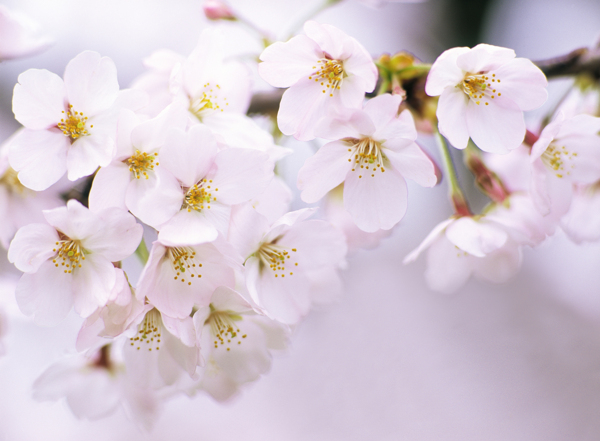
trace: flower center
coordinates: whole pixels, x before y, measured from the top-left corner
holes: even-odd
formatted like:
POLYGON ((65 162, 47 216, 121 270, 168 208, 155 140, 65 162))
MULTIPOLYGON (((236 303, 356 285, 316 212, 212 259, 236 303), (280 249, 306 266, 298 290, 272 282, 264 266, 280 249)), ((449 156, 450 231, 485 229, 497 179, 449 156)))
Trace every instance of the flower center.
MULTIPOLYGON (((192 209, 198 211, 205 209, 210 209, 210 203, 218 201, 215 195, 213 198, 211 186, 212 180, 203 179, 198 183, 191 187, 187 190, 182 205, 181 209, 186 209, 189 213, 192 209)), ((218 187, 213 190, 218 192, 218 187)))
MULTIPOLYGON (((188 272, 190 278, 200 278, 203 276, 196 272, 202 267, 202 263, 198 262, 195 257, 196 253, 191 247, 168 247, 166 253, 172 264, 173 269, 175 272, 174 280, 180 280, 181 282, 185 282, 185 273, 188 272)), ((188 281, 188 285, 192 285, 192 281, 188 281)))
POLYGON ((136 336, 129 339, 131 346, 136 346, 139 351, 145 342, 148 351, 152 351, 154 345, 156 350, 160 350, 161 335, 163 326, 160 313, 155 309, 151 309, 145 316, 143 321, 138 326, 138 332, 136 336))
POLYGON ((564 145, 560 148, 551 143, 541 156, 541 159, 545 166, 555 173, 558 178, 562 178, 566 175, 570 175, 572 169, 576 166, 570 162, 577 156, 577 152, 569 152, 564 145))
POLYGON ((59 233, 62 240, 55 242, 56 247, 52 250, 57 253, 52 261, 55 265, 55 267, 64 266, 64 273, 69 274, 76 268, 81 268, 81 264, 85 259, 85 255, 81 243, 77 240, 73 240, 65 236, 61 233, 59 233))
POLYGON ((220 87, 217 83, 213 88, 209 82, 203 85, 203 89, 200 95, 196 97, 190 97, 189 111, 197 117, 201 121, 204 116, 213 111, 219 111, 223 112, 225 107, 229 105, 227 98, 217 95, 220 91, 220 87))
POLYGON ((242 340, 247 337, 246 333, 240 336, 240 330, 234 322, 242 320, 242 316, 228 311, 221 311, 217 310, 210 304, 211 313, 204 323, 210 326, 211 332, 214 337, 214 348, 216 349, 220 346, 225 346, 227 351, 231 349, 230 345, 237 343, 239 346, 242 340))
POLYGON ((156 152, 153 154, 149 154, 145 152, 140 152, 137 148, 135 154, 125 161, 129 166, 129 171, 134 175, 136 179, 140 179, 142 175, 147 179, 149 178, 147 172, 154 170, 155 165, 158 166, 159 164, 158 162, 154 163, 155 159, 157 159, 158 153, 156 152))
MULTIPOLYGON (((298 266, 298 262, 293 261, 296 259, 291 259, 291 254, 283 247, 274 243, 263 243, 258 250, 256 254, 260 261, 261 269, 268 266, 274 273, 275 277, 281 276, 283 279, 288 271, 290 276, 294 274, 286 268, 286 263, 288 267, 298 266)), ((293 253, 298 252, 296 248, 290 249, 293 253)))
POLYGON ((327 94, 327 89, 329 89, 329 96, 333 96, 333 90, 339 90, 344 74, 343 63, 337 60, 321 59, 317 63, 317 65, 312 67, 315 71, 308 79, 316 82, 320 82, 320 84, 323 88, 322 92, 327 94))
POLYGON ((9 193, 16 194, 24 196, 28 193, 32 193, 29 189, 22 184, 18 178, 18 174, 15 170, 10 167, 8 167, 4 174, 0 178, 0 184, 6 188, 9 193))
MULTIPOLYGON (((61 118, 61 120, 57 125, 64 135, 70 137, 72 143, 73 142, 83 136, 87 136, 90 134, 86 128, 86 124, 88 117, 85 117, 82 112, 78 112, 73 110, 71 104, 66 113, 62 111, 63 114, 65 114, 65 118, 61 118)), ((92 124, 89 128, 93 128, 92 124)))
POLYGON ((370 138, 356 139, 346 138, 345 141, 350 142, 353 146, 347 149, 350 153, 354 148, 354 158, 347 159, 350 163, 354 161, 352 171, 359 171, 359 178, 363 178, 363 174, 370 174, 373 178, 377 172, 385 173, 384 162, 385 157, 382 152, 380 143, 370 138))
POLYGON ((489 100, 494 99, 496 95, 501 97, 501 93, 496 91, 497 83, 501 83, 501 80, 496 78, 496 74, 492 74, 491 79, 487 74, 481 73, 477 74, 467 73, 461 83, 456 87, 460 87, 463 91, 473 101, 479 106, 483 100, 485 105, 489 105, 489 100))

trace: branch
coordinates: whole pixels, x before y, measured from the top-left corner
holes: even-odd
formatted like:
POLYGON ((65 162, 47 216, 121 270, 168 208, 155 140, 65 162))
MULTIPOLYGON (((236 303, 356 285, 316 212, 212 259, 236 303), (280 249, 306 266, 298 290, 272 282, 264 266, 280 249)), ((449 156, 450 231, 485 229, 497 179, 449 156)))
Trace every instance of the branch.
POLYGON ((535 62, 534 62, 543 72, 548 79, 565 76, 574 76, 586 73, 596 80, 600 79, 600 48, 579 48, 565 55, 535 62))

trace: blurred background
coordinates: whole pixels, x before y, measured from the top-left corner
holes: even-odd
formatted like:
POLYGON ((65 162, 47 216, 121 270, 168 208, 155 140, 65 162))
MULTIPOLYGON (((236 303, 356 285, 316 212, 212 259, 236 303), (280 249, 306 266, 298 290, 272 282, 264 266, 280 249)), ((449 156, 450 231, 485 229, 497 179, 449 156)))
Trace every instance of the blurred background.
MULTIPOLYGON (((575 246, 561 232, 535 250, 525 249, 523 270, 509 283, 492 285, 472 280, 456 294, 447 297, 430 291, 424 281, 425 260, 403 267, 402 258, 420 243, 431 228, 451 214, 444 183, 432 190, 410 185, 408 214, 378 249, 351 255, 344 276, 346 290, 341 302, 312 312, 295 332, 288 352, 274 360, 271 372, 224 406, 205 396, 177 397, 167 402, 153 432, 143 433, 120 411, 99 421, 77 421, 65 403, 37 402, 31 399, 31 383, 53 362, 74 351, 74 340, 81 320, 73 316, 55 328, 38 328, 18 312, 12 291, 18 275, 2 255, 0 269, 0 305, 11 314, 5 341, 8 353, 0 359, 0 441, 187 440, 299 440, 518 441, 600 440, 600 244, 575 246)), ((446 48, 483 42, 512 48, 521 56, 536 60, 564 54, 578 47, 594 45, 600 33, 600 2, 591 0, 478 0, 434 0, 413 4, 392 3, 375 10, 355 0, 346 0, 315 17, 319 22, 332 24, 358 39, 373 56, 405 50, 430 63, 446 48)), ((4 0, 4 6, 29 15, 56 43, 38 56, 0 63, 0 141, 19 127, 11 111, 12 90, 19 74, 29 68, 44 68, 61 75, 68 61, 87 48, 114 59, 122 88, 143 72, 142 59, 162 47, 188 55, 206 25, 201 0, 4 0)), ((230 0, 231 7, 276 38, 288 37, 295 22, 319 4, 318 0, 230 0)), ((243 30, 229 24, 231 52, 250 58, 259 54, 262 47, 243 30)), ((283 165, 290 183, 312 148, 306 144, 289 142, 296 152, 283 165)), ((562 80, 550 85, 551 102, 557 100, 568 81, 562 80)), ((431 140, 423 135, 422 145, 436 156, 431 140)))

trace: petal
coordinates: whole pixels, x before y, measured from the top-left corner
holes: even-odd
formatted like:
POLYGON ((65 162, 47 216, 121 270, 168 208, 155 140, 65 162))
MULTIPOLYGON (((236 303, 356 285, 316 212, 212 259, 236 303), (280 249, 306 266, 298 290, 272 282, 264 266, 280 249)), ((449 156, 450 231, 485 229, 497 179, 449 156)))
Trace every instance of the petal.
POLYGON ((294 37, 287 42, 277 42, 266 48, 260 56, 261 63, 258 66, 258 70, 261 77, 267 82, 275 87, 290 87, 302 78, 309 76, 317 70, 317 61, 323 57, 323 53, 317 44, 311 39, 302 35, 294 37))
POLYGON ((116 67, 113 61, 107 57, 101 57, 97 52, 85 51, 78 55, 68 63, 65 69, 64 79, 68 100, 75 111, 82 112, 87 116, 93 116, 109 108, 117 98, 119 90, 116 67))
MULTIPOLYGON (((398 95, 383 94, 369 100, 362 111, 366 112, 375 125, 377 130, 387 125, 391 121, 397 118, 399 107, 402 101, 402 97, 398 95)), ((411 123, 414 128, 414 122, 410 116, 411 123)), ((415 134, 415 140, 416 138, 416 130, 414 130, 415 134)), ((410 111, 407 112, 410 115, 410 111)))
POLYGON ((67 170, 67 153, 70 146, 69 139, 62 134, 58 129, 36 131, 25 129, 16 136, 11 143, 9 155, 9 160, 12 167, 19 172, 18 176, 21 183, 27 187, 37 191, 45 190, 60 179, 67 170))
POLYGON ((111 207, 115 207, 127 210, 125 203, 125 197, 128 186, 131 180, 130 178, 131 174, 127 165, 121 162, 117 162, 102 168, 95 174, 89 196, 89 206, 92 211, 97 211, 111 207))
POLYGON ((357 226, 363 231, 374 232, 380 229, 389 230, 399 222, 405 214, 407 205, 407 189, 405 179, 392 167, 385 167, 385 172, 378 171, 374 173, 361 169, 349 173, 345 180, 344 191, 344 206, 351 215, 357 226))
MULTIPOLYGON (((411 179, 420 185, 426 187, 432 187, 436 185, 437 179, 434 165, 427 155, 422 151, 416 143, 411 143, 410 145, 397 150, 392 148, 384 148, 383 151, 393 167, 405 178, 411 179)), ((388 141, 383 147, 393 146, 394 143, 388 141)))
POLYGON ((158 238, 162 243, 169 246, 188 245, 194 245, 214 241, 218 235, 218 231, 216 227, 210 219, 202 213, 199 213, 194 210, 190 212, 186 210, 181 210, 165 224, 160 227, 158 238))
POLYGON ((143 227, 137 223, 135 218, 126 211, 115 207, 111 207, 96 213, 101 220, 101 227, 81 241, 84 247, 102 255, 112 262, 116 262, 124 259, 132 254, 138 246, 141 240, 143 232, 143 227))
POLYGON ((69 180, 74 181, 82 177, 91 175, 99 167, 107 166, 111 161, 116 152, 116 147, 113 139, 109 137, 94 134, 89 136, 84 136, 76 140, 69 149, 67 156, 67 167, 69 180))
MULTIPOLYGON (((413 117, 409 110, 404 110, 400 115, 389 120, 384 124, 378 123, 377 130, 373 135, 374 139, 385 141, 388 141, 397 138, 404 139, 410 141, 415 141, 417 138, 417 133, 413 117)), ((382 114, 383 122, 385 118, 382 114)))
POLYGON ((506 243, 508 236, 505 231, 491 224, 482 222, 478 222, 469 217, 461 217, 446 228, 446 236, 448 240, 462 250, 476 257, 483 257, 493 251, 501 247, 506 243))
POLYGON ((407 264, 415 261, 423 251, 429 247, 441 236, 448 225, 449 225, 456 220, 454 218, 450 218, 436 225, 433 229, 417 248, 407 255, 403 260, 403 264, 407 264))
POLYGON ((546 102, 548 95, 546 88, 547 86, 547 79, 540 69, 529 60, 522 58, 516 58, 508 62, 492 72, 496 75, 496 79, 501 81, 501 84, 495 86, 502 95, 516 103, 521 110, 526 111, 536 109, 546 102))
POLYGON ((472 273, 474 264, 473 260, 476 258, 457 249, 455 245, 447 239, 445 235, 442 235, 430 245, 427 256, 427 268, 425 272, 426 281, 430 289, 445 293, 450 293, 454 292, 466 282, 472 273))
POLYGON ((465 74, 462 69, 457 66, 456 61, 459 56, 470 51, 469 47, 458 47, 444 51, 436 60, 433 64, 427 77, 425 88, 427 95, 432 96, 437 96, 442 94, 447 87, 453 88, 463 80, 465 74))
POLYGON ((11 243, 8 253, 8 258, 9 262, 14 263, 19 270, 29 273, 37 271, 41 264, 56 254, 56 242, 60 239, 54 228, 46 224, 29 224, 19 229, 11 243))
POLYGON ((256 287, 260 306, 264 308, 268 316, 285 324, 293 324, 298 322, 303 316, 307 314, 310 307, 310 299, 309 292, 310 282, 306 275, 301 272, 296 272, 293 276, 285 277, 275 277, 273 273, 270 269, 263 269, 256 287))
POLYGON ((41 265, 36 273, 24 274, 17 285, 15 293, 16 299, 20 309, 26 315, 34 315, 35 323, 42 326, 54 326, 65 318, 73 305, 72 279, 71 274, 67 274, 60 268, 56 268, 54 264, 48 260, 41 265))
POLYGON ((498 68, 511 60, 515 57, 515 52, 511 49, 485 44, 479 44, 468 51, 458 56, 456 62, 458 67, 462 69, 463 71, 472 73, 487 72, 498 68))
POLYGON ((148 152, 156 150, 165 144, 167 137, 168 129, 174 127, 180 130, 184 130, 187 122, 187 114, 186 110, 177 104, 173 104, 164 109, 159 115, 152 119, 141 123, 132 129, 130 141, 133 146, 141 151, 148 152))
POLYGON ((324 145, 311 157, 307 159, 303 167, 299 170, 298 175, 297 186, 302 192, 301 196, 303 201, 310 203, 316 202, 320 199, 328 192, 343 182, 352 167, 353 149, 349 147, 348 143, 344 141, 335 141, 324 145))
POLYGON ((30 69, 19 75, 17 84, 15 85, 13 97, 13 111, 17 120, 27 128, 36 130, 45 129, 56 126, 59 121, 64 117, 65 103, 65 89, 63 81, 59 76, 46 70, 34 69, 30 69))
POLYGON ((81 267, 74 269, 72 275, 72 286, 74 297, 74 308, 77 313, 83 317, 89 316, 99 307, 105 306, 109 297, 116 280, 116 273, 113 264, 103 256, 99 254, 87 254, 85 261, 81 262, 81 267))
POLYGON ((477 278, 496 283, 501 283, 505 282, 517 273, 521 266, 522 258, 521 247, 514 242, 510 241, 502 247, 486 256, 486 258, 476 259, 473 273, 477 278))
POLYGON ((525 136, 526 128, 523 116, 523 112, 511 101, 502 97, 496 97, 490 105, 477 105, 471 101, 467 107, 466 119, 467 123, 468 131, 474 143, 482 150, 492 153, 503 154, 520 146, 525 136))
POLYGON ((466 114, 469 103, 469 99, 466 94, 457 88, 448 88, 442 92, 440 96, 436 113, 439 121, 439 132, 456 148, 463 149, 467 146, 470 134, 469 129, 467 125, 466 114))

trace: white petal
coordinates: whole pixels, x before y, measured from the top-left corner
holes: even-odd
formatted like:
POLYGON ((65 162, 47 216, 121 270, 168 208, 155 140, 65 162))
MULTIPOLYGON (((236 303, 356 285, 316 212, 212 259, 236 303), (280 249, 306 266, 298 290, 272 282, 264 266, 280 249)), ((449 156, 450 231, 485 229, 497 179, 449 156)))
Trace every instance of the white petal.
POLYGON ((127 210, 125 203, 125 196, 130 180, 131 173, 127 165, 121 162, 117 162, 102 168, 95 174, 89 196, 89 206, 92 211, 96 211, 111 207, 115 207, 127 210))
POLYGON ((428 75, 425 90, 429 96, 437 96, 442 94, 447 87, 453 88, 463 80, 464 76, 463 70, 457 66, 456 61, 459 55, 466 53, 471 50, 467 47, 458 47, 444 51, 436 60, 432 66, 428 75))
POLYGON ((466 119, 466 115, 469 99, 466 94, 457 88, 448 88, 442 92, 440 96, 436 113, 439 121, 439 130, 455 148, 463 149, 467 146, 470 135, 466 119))
POLYGON ((547 80, 542 71, 529 60, 522 58, 517 58, 505 64, 493 72, 502 83, 495 86, 502 95, 516 103, 522 111, 527 111, 536 109, 546 102, 548 95, 546 90, 547 80))
POLYGON ((526 129, 522 111, 511 101, 502 97, 496 97, 489 105, 470 103, 467 107, 466 119, 469 133, 474 143, 482 150, 492 153, 503 154, 520 146, 523 141, 525 135, 526 129))
POLYGON ((107 166, 111 161, 116 152, 116 147, 113 139, 109 137, 94 134, 89 136, 84 136, 76 140, 68 151, 67 158, 67 167, 69 180, 74 181, 82 177, 90 175, 99 167, 107 166))
POLYGON ((13 99, 13 111, 17 120, 27 128, 36 130, 45 129, 55 126, 64 117, 65 103, 65 89, 63 81, 59 76, 46 70, 30 69, 19 75, 17 84, 15 85, 13 99))
POLYGON ((446 228, 446 236, 448 240, 462 250, 476 257, 483 257, 488 254, 504 245, 508 238, 507 233, 500 228, 491 224, 476 221, 469 217, 461 217, 446 228))
POLYGON ((28 273, 37 271, 41 264, 52 257, 56 252, 56 243, 59 239, 57 232, 54 228, 46 224, 30 224, 21 228, 17 231, 8 251, 8 260, 16 266, 20 270, 28 273))

